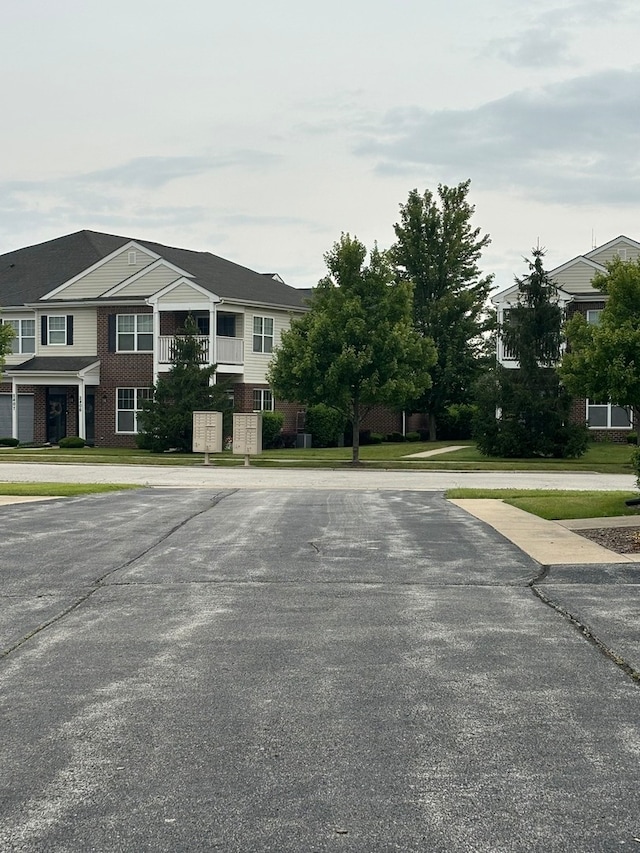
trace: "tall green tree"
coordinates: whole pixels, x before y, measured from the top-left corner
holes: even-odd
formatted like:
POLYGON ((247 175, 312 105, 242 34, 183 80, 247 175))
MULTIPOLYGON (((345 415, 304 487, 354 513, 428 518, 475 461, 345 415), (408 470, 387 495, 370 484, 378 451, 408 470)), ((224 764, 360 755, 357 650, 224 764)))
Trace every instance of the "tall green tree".
POLYGON ((533 260, 529 262, 529 274, 516 281, 519 287, 518 304, 509 309, 500 332, 505 348, 518 362, 518 368, 509 368, 499 365, 477 383, 479 410, 475 425, 474 436, 481 451, 489 456, 512 457, 579 457, 586 449, 589 434, 584 426, 570 423, 571 397, 561 382, 556 368, 561 359, 563 311, 558 303, 556 286, 543 268, 544 251, 538 248, 533 250, 533 260))
POLYGON ((15 335, 13 328, 9 324, 0 322, 0 382, 2 379, 2 372, 5 362, 5 356, 11 352, 12 348, 12 341, 15 335))
POLYGON ((150 399, 143 403, 143 410, 137 418, 141 431, 138 435, 138 447, 156 452, 162 452, 172 448, 185 452, 192 452, 193 411, 222 411, 226 421, 225 429, 230 429, 231 407, 227 384, 213 384, 216 366, 207 366, 203 344, 198 338, 198 328, 192 317, 187 317, 183 332, 175 337, 171 368, 166 375, 161 376, 153 387, 150 399))
POLYGON ((618 405, 640 410, 640 260, 624 261, 616 257, 607 267, 607 272, 596 275, 592 282, 594 288, 607 294, 608 298, 597 325, 589 325, 583 315, 575 313, 566 328, 569 347, 563 359, 560 371, 563 380, 574 394, 601 401, 611 400, 618 405))
POLYGON ((270 368, 269 382, 277 396, 310 405, 325 403, 343 413, 353 426, 353 464, 359 463, 359 434, 362 418, 368 407, 378 403, 401 409, 409 399, 419 396, 430 383, 429 370, 435 360, 435 350, 430 339, 417 334, 412 323, 412 283, 394 281, 394 271, 386 255, 375 247, 366 263, 367 249, 361 242, 344 233, 341 238, 325 256, 328 273, 319 283, 313 294, 309 312, 302 318, 293 320, 289 330, 285 331, 270 368))
POLYGON ((439 185, 436 195, 427 190, 421 195, 416 188, 410 192, 407 203, 400 207, 400 221, 394 227, 397 240, 391 250, 391 257, 396 266, 399 280, 414 282, 413 316, 415 327, 422 336, 434 340, 438 359, 431 369, 432 385, 412 401, 412 410, 428 413, 430 439, 435 441, 438 421, 449 405, 470 402, 472 385, 484 366, 488 366, 487 349, 490 338, 486 335, 493 323, 493 313, 486 307, 493 276, 481 273, 479 265, 482 252, 490 242, 490 237, 471 225, 475 207, 467 200, 471 183, 467 180, 454 187, 439 185))

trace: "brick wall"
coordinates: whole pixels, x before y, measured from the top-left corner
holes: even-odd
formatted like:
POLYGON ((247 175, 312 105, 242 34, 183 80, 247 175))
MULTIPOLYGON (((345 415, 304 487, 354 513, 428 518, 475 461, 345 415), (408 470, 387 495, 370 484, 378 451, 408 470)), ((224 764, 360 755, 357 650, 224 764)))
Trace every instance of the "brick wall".
POLYGON ((153 381, 153 353, 118 353, 109 351, 108 332, 108 318, 110 314, 123 313, 152 313, 150 308, 139 306, 124 306, 120 307, 98 308, 97 317, 97 354, 100 361, 100 386, 96 388, 95 401, 95 446, 128 447, 136 447, 135 435, 116 434, 116 389, 120 387, 147 388, 151 386, 153 381))
POLYGON ((377 405, 372 407, 362 420, 361 429, 384 435, 394 432, 402 432, 402 414, 380 405, 377 405))
MULTIPOLYGON (((234 409, 238 412, 253 412, 253 393, 254 389, 268 390, 269 386, 266 384, 252 384, 236 383, 232 385, 234 393, 234 409)), ((283 429, 284 432, 297 432, 297 416, 299 411, 304 410, 304 406, 294 402, 279 401, 276 397, 275 404, 275 411, 282 412, 284 416, 283 429)))

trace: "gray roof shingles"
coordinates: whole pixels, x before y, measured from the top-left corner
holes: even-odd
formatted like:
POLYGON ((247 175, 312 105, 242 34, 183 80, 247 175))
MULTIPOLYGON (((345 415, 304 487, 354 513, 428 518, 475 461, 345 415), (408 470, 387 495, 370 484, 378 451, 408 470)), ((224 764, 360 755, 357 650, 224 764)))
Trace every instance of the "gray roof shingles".
POLYGON ((39 372, 67 372, 76 373, 98 362, 97 356, 36 356, 23 363, 16 365, 6 366, 4 370, 5 376, 18 372, 38 373, 39 372))
POLYGON ((201 252, 172 247, 144 240, 84 230, 43 243, 10 252, 0 256, 0 305, 15 306, 38 301, 47 293, 80 273, 132 240, 149 249, 169 262, 191 274, 199 285, 220 297, 250 303, 259 303, 283 307, 304 308, 305 292, 207 252, 201 252))

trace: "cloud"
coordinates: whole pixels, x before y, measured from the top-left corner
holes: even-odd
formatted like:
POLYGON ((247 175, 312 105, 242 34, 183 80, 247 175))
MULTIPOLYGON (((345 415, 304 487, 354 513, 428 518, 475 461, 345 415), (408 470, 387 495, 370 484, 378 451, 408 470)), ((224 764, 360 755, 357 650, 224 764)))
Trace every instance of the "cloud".
POLYGON ((600 28, 609 23, 619 23, 625 20, 632 21, 638 17, 638 10, 625 0, 580 0, 572 4, 553 7, 533 16, 532 25, 520 32, 490 40, 482 53, 483 56, 495 56, 516 67, 533 68, 546 68, 567 65, 575 65, 584 60, 579 50, 572 55, 571 44, 580 45, 580 33, 591 28, 600 28))
POLYGON ((150 189, 161 187, 172 181, 239 166, 244 168, 261 169, 274 164, 279 158, 275 155, 264 151, 245 149, 228 154, 216 156, 193 156, 169 157, 151 156, 135 158, 123 164, 73 177, 70 182, 82 185, 106 185, 130 187, 140 187, 150 189))
POLYGON ((418 108, 400 109, 388 113, 376 128, 361 137, 356 153, 376 160, 376 171, 382 174, 415 173, 417 166, 429 173, 430 180, 448 181, 448 175, 470 178, 480 187, 488 189, 514 189, 542 201, 579 204, 606 203, 636 204, 640 194, 640 172, 637 153, 640 146, 640 113, 634 108, 640 99, 640 70, 602 72, 547 86, 539 90, 523 90, 469 110, 430 111, 418 108))
POLYGON ((562 30, 555 32, 544 27, 540 26, 525 31, 514 38, 505 38, 492 40, 484 52, 485 55, 492 54, 517 67, 534 67, 545 68, 551 66, 574 64, 569 51, 569 36, 567 32, 562 30))
POLYGON ((129 234, 138 222, 143 227, 184 226, 205 218, 209 212, 203 206, 178 204, 171 206, 164 201, 153 205, 153 193, 171 182, 238 167, 245 171, 253 169, 264 170, 274 165, 280 158, 263 151, 243 149, 228 154, 213 156, 155 157, 139 157, 109 168, 52 179, 9 181, 0 183, 0 234, 30 228, 37 232, 49 227, 58 230, 68 227, 96 227, 104 229, 125 228, 129 234))

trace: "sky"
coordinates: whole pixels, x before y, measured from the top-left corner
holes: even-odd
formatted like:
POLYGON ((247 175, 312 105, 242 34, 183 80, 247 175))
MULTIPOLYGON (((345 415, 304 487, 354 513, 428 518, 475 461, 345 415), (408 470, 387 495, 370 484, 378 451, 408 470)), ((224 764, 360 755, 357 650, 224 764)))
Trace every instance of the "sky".
POLYGON ((496 290, 511 285, 535 245, 544 246, 549 269, 621 234, 640 240, 640 4, 625 0, 539 0, 534 5, 506 0, 325 0, 321 3, 289 0, 218 2, 214 0, 5 0, 2 9, 0 187, 0 254, 85 228, 214 253, 261 272, 277 272, 293 287, 312 287, 325 272, 323 257, 343 231, 384 249, 392 244, 400 207, 414 187, 423 192, 470 179, 475 226, 492 238, 480 261, 483 272, 494 274, 496 290))

